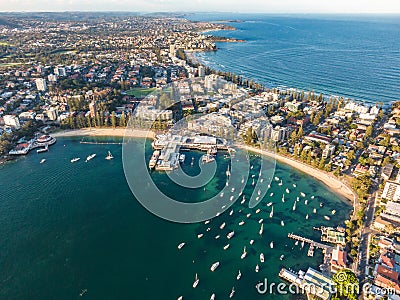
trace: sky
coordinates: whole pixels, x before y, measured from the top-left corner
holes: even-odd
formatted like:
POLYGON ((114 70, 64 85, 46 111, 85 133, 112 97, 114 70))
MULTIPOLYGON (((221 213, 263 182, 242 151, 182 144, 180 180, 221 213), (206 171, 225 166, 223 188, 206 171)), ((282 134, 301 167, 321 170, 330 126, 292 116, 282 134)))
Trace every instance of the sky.
POLYGON ((253 12, 268 13, 391 13, 400 14, 400 1, 396 0, 0 0, 0 11, 4 12, 17 11, 115 11, 164 12, 181 11, 190 12, 194 11, 209 12, 245 12, 249 13, 253 12))

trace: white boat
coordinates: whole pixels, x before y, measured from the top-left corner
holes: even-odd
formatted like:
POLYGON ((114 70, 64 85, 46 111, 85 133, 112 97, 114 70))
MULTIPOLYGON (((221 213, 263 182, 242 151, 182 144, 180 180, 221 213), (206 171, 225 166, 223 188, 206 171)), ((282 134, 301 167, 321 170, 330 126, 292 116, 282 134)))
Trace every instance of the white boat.
POLYGON ((230 197, 230 201, 233 201, 234 200, 234 196, 233 195, 230 197))
POLYGON ((215 239, 219 239, 220 237, 220 235, 216 235, 215 238, 215 239))
POLYGON ((275 194, 273 193, 274 192, 270 193, 270 197, 271 197, 275 194))
POLYGON ((246 250, 246 246, 244 246, 243 252, 241 256, 241 259, 244 259, 245 258, 247 254, 246 250))
POLYGON ((238 226, 239 225, 240 226, 244 225, 244 223, 246 222, 243 221, 239 222, 238 226))
POLYGON ((224 196, 224 192, 221 192, 220 195, 220 197, 223 197, 224 196))
POLYGON ((263 231, 263 223, 262 223, 259 231, 259 235, 262 235, 263 231))
POLYGON ((196 288, 199 282, 198 274, 196 272, 195 279, 195 280, 192 286, 194 287, 192 288, 196 288))
POLYGON ((232 210, 234 209, 232 209, 229 214, 231 216, 232 216, 234 211, 232 210))
POLYGON ((336 212, 336 210, 332 210, 331 214, 332 213, 333 216, 336 212))
POLYGON ((281 225, 282 227, 285 226, 284 222, 285 221, 281 220, 281 225))
POLYGON ((251 213, 248 213, 246 216, 248 219, 251 215, 251 213))
POLYGON ((234 186, 231 190, 231 192, 234 192, 235 190, 234 186))
POLYGON ((305 197, 305 193, 301 192, 300 191, 300 195, 303 197, 305 197))
POLYGON ((227 180, 226 182, 226 186, 229 186, 229 182, 227 180))
POLYGON ((210 300, 215 300, 215 294, 213 293, 210 298, 210 300))
POLYGON ((210 223, 210 220, 206 220, 204 223, 205 225, 206 223, 206 225, 210 223))
POLYGON ((260 219, 258 222, 260 225, 263 221, 263 219, 260 219))
POLYGON ((304 203, 306 206, 308 204, 308 200, 306 199, 304 203))
POLYGON ((79 161, 81 159, 78 157, 76 158, 74 158, 69 161, 72 163, 79 161))
POLYGON ((298 245, 298 241, 296 241, 295 243, 296 247, 298 245))
POLYGON ((259 189, 257 193, 259 195, 261 195, 261 190, 259 189))
POLYGON ((256 201, 259 201, 259 198, 261 197, 256 197, 256 201))
POLYGON ((88 156, 87 157, 85 162, 87 162, 96 157, 96 154, 92 154, 88 156))
POLYGON ((284 258, 284 255, 282 254, 280 257, 281 262, 284 258))
POLYGON ((311 199, 314 199, 314 196, 311 196, 311 199))
POLYGON ((274 202, 269 202, 267 205, 267 207, 271 206, 273 203, 274 202))
POLYGON ((220 226, 221 231, 223 228, 224 230, 224 228, 226 224, 224 221, 220 226))
POLYGON ((258 209, 256 210, 256 214, 257 214, 262 210, 258 209))
POLYGON ((252 186, 256 185, 255 184, 254 178, 252 181, 252 186))
POLYGON ((185 245, 185 243, 183 242, 179 244, 178 247, 179 250, 183 248, 185 245))
POLYGON ((83 289, 80 293, 79 296, 81 297, 87 293, 87 289, 83 289))
POLYGON ((285 196, 286 195, 282 194, 282 201, 284 204, 285 200, 285 196))
POLYGON ((43 158, 40 162, 40 164, 44 164, 42 163, 46 162, 46 159, 43 158))
POLYGON ((324 217, 326 220, 330 220, 330 217, 325 215, 324 217))
POLYGON ((228 232, 227 238, 230 239, 234 236, 234 231, 233 231, 229 233, 228 232))
POLYGON ((296 205, 297 201, 295 201, 293 205, 292 210, 295 211, 296 209, 296 205))
POLYGON ((298 186, 295 184, 293 184, 293 187, 296 188, 298 186))
POLYGON ((250 240, 249 244, 252 245, 253 245, 254 241, 253 239, 251 240, 250 240))
POLYGON ((279 181, 280 180, 279 177, 274 177, 275 181, 279 181))
POLYGON ((323 207, 323 203, 321 202, 319 206, 322 208, 323 207))
POLYGON ((270 213, 270 218, 274 217, 273 216, 274 208, 272 205, 272 209, 270 213))
POLYGON ((260 255, 260 262, 263 263, 264 263, 265 260, 264 255, 262 252, 260 255))
POLYGON ((255 272, 259 272, 259 265, 257 264, 255 268, 255 272))
POLYGON ((205 230, 208 232, 212 229, 209 227, 205 230))
POLYGON ((283 184, 282 180, 277 184, 280 186, 284 185, 283 184))
POLYGON ((234 287, 233 287, 230 293, 229 298, 232 298, 234 296, 235 292, 235 291, 234 287))
POLYGON ((110 160, 112 160, 114 158, 110 151, 108 151, 108 154, 105 159, 110 160))
POLYGON ((304 247, 304 243, 306 242, 302 241, 301 245, 302 249, 304 247))
POLYGON ((238 281, 241 277, 241 275, 242 275, 240 270, 239 270, 236 278, 237 278, 238 281))
POLYGON ((185 159, 185 154, 180 154, 179 157, 179 161, 180 163, 184 163, 185 159))
POLYGON ((288 193, 289 195, 290 191, 287 187, 286 189, 286 193, 288 193))
POLYGON ((203 237, 203 234, 198 234, 197 236, 199 239, 203 237))
POLYGON ((305 218, 306 218, 307 221, 309 217, 308 213, 305 218))
POLYGON ((270 246, 271 249, 274 248, 274 244, 273 241, 271 241, 270 246))
POLYGON ((228 244, 224 246, 223 249, 226 250, 229 248, 230 244, 228 244))
POLYGON ((215 262, 214 265, 213 263, 210 269, 212 272, 216 270, 220 263, 219 262, 215 262))
POLYGON ((317 211, 316 208, 314 208, 313 211, 314 215, 317 211))
POLYGON ((244 194, 241 202, 241 204, 243 204, 245 203, 245 197, 244 194))
POLYGON ((241 184, 242 183, 244 183, 244 177, 242 176, 241 184))

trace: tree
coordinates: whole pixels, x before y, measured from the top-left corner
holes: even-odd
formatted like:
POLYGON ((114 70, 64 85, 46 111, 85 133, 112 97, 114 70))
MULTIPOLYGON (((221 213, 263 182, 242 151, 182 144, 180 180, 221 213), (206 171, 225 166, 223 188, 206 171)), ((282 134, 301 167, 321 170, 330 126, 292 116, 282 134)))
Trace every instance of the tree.
POLYGON ((347 270, 341 270, 337 272, 337 273, 333 275, 332 280, 335 283, 336 287, 336 297, 345 297, 346 299, 353 300, 357 300, 359 292, 359 281, 355 274, 351 271, 346 269, 347 270))
POLYGON ((302 138, 304 134, 303 133, 303 129, 301 125, 300 128, 298 130, 297 134, 297 138, 298 140, 302 138))
POLYGON ((115 129, 116 125, 116 118, 114 110, 111 115, 111 123, 112 127, 114 127, 115 129))
POLYGON ((121 127, 125 127, 126 125, 126 121, 125 114, 126 113, 122 112, 119 122, 119 126, 121 127))
POLYGON ((386 156, 383 161, 382 164, 382 166, 386 166, 387 164, 391 163, 391 157, 390 156, 386 156))
POLYGON ((365 137, 366 139, 372 136, 373 131, 373 127, 371 126, 372 125, 368 126, 365 133, 365 137))

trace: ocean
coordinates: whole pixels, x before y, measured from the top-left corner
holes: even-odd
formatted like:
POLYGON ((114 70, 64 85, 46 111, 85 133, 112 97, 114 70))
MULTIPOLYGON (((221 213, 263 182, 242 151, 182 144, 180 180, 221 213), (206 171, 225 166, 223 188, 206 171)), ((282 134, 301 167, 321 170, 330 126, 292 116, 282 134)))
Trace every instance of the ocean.
MULTIPOLYGON (((317 269, 322 260, 322 253, 317 249, 313 258, 307 256, 308 246, 297 245, 286 236, 291 232, 319 240, 319 232, 313 230, 313 226, 343 224, 352 209, 348 201, 341 199, 316 180, 283 164, 277 164, 276 174, 284 183, 280 186, 277 181, 273 181, 267 195, 257 207, 252 209, 238 201, 232 206, 234 211, 231 217, 227 211, 207 224, 178 224, 158 218, 142 207, 132 194, 125 179, 121 157, 121 144, 82 144, 80 138, 59 138, 56 144, 46 153, 38 154, 34 152, 13 162, 0 166, 0 283, 0 299, 77 299, 82 290, 87 290, 81 299, 177 299, 180 295, 185 299, 209 299, 212 293, 216 293, 216 299, 227 299, 232 288, 236 290, 234 299, 298 299, 298 296, 268 295, 258 295, 255 286, 259 281, 281 282, 277 275, 281 268, 304 269, 310 266, 317 269), (86 163, 83 159, 91 153, 96 153, 97 157, 86 163), (264 234, 259 236, 260 218, 264 219, 264 234), (215 272, 210 272, 210 266, 218 260, 220 265, 215 272), (271 207, 266 206, 269 201, 274 203, 274 216, 269 218, 271 207), (196 289, 192 287, 196 272, 200 280, 196 289), (115 158, 110 161, 104 159, 110 149, 115 158), (228 242, 226 235, 233 229, 236 235, 228 242), (247 258, 240 260, 244 245, 247 247, 247 258), (259 253, 265 253, 265 262, 260 264, 259 253), (70 163, 72 157, 81 157, 81 161, 70 163), (298 196, 300 199, 294 212, 292 207, 298 196), (180 251, 176 247, 182 242, 187 243, 180 251), (257 262, 261 266, 258 274, 254 270, 257 262), (240 281, 236 280, 239 268, 242 274, 240 281), (324 215, 330 215, 331 221, 324 220, 324 215), (222 231, 219 227, 224 221, 226 225, 222 231), (46 158, 46 163, 40 164, 41 158, 46 158), (228 243, 230 247, 224 251, 223 246, 228 243), (285 204, 280 200, 285 193, 285 204), (242 226, 237 225, 242 220, 246 223, 242 226), (205 234, 201 239, 196 236, 201 233, 205 234), (285 192, 286 187, 290 189, 290 195, 285 192), (254 212, 258 208, 262 209, 260 213, 254 212), (253 246, 248 242, 254 238, 253 246), (299 192, 306 193, 305 199, 299 192), (275 244, 271 250, 271 240, 275 244), (331 210, 337 210, 333 216, 331 210), (283 219, 285 226, 280 226, 283 219)), ((214 178, 203 188, 186 192, 171 182, 165 174, 153 172, 152 177, 156 183, 166 194, 178 196, 179 200, 201 201, 208 197, 217 194, 225 185, 225 171, 230 161, 222 153, 217 156, 218 167, 217 173, 222 175, 214 178)), ((196 175, 200 170, 196 162, 192 167, 190 163, 192 156, 197 162, 202 154, 198 152, 186 152, 187 156, 183 168, 188 174, 196 175)), ((249 175, 258 174, 259 156, 251 155, 250 159, 253 167, 249 175)), ((121 142, 121 138, 91 138, 96 142, 121 142)), ((250 178, 243 193, 248 200, 253 190, 250 178)))
POLYGON ((199 21, 215 21, 232 20, 241 22, 230 22, 225 24, 235 27, 236 31, 225 31, 209 32, 211 34, 243 39, 245 43, 217 43, 219 51, 196 54, 200 62, 217 70, 229 71, 271 87, 285 86, 307 91, 322 92, 326 96, 336 95, 370 104, 382 102, 386 105, 400 99, 398 92, 400 85, 400 16, 394 15, 293 15, 236 14, 198 14, 188 15, 189 19, 199 21))

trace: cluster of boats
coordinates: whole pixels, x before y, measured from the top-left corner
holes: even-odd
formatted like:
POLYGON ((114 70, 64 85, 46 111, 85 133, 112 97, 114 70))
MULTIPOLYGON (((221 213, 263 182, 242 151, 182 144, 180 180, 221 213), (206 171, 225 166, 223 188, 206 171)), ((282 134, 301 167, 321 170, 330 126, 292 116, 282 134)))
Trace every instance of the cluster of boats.
MULTIPOLYGON (((309 205, 309 200, 307 199, 301 200, 301 198, 305 198, 306 194, 301 191, 293 202, 292 211, 295 211, 300 204, 309 205)), ((231 240, 235 237, 235 231, 229 229, 226 238, 227 242, 223 247, 224 252, 229 249, 231 240)), ((260 272, 262 266, 266 260, 264 253, 260 252, 259 255, 259 262, 255 265, 254 270, 256 273, 260 272)), ((243 217, 237 221, 237 225, 241 226, 245 225, 246 219, 250 219, 252 213, 247 213, 245 219, 243 209, 239 209, 238 212, 243 213, 243 217)), ((260 218, 258 221, 260 227, 258 232, 259 236, 263 236, 264 232, 264 219, 260 218)), ((274 213, 274 202, 272 201, 264 205, 270 208, 269 217, 273 219, 274 213)), ((244 260, 248 255, 247 245, 245 245, 239 259, 244 260)), ((215 271, 220 267, 221 263, 218 261, 212 264, 210 268, 211 272, 215 271)), ((285 192, 290 195, 291 191, 289 188, 284 188, 281 199, 282 203, 285 203, 285 192)), ((201 280, 197 272, 192 286, 196 288, 201 280)), ((197 236, 199 239, 204 237, 206 233, 211 231, 211 227, 207 227, 204 233, 198 233, 197 236)), ((227 226, 227 222, 223 222, 218 226, 219 230, 224 230, 227 226)), ((283 184, 282 180, 278 177, 274 177, 275 181, 277 181, 279 186, 283 184)), ((229 298, 233 297, 235 293, 235 287, 233 287, 229 294, 229 298)), ((243 276, 239 269, 236 278, 238 281, 243 276)), ((274 250, 274 241, 269 241, 269 248, 274 250)), ((178 245, 178 249, 180 250, 187 244, 183 242, 178 245)), ((225 235, 219 233, 213 238, 220 239, 225 235)), ((240 203, 244 205, 246 199, 244 194, 240 203)), ((285 258, 284 254, 281 254, 278 260, 283 261, 285 258)), ((255 212, 257 214, 262 212, 262 208, 258 208, 255 212)), ((234 209, 230 209, 229 216, 234 215, 234 209)), ((252 238, 249 242, 250 246, 254 244, 255 240, 252 238)), ((283 228, 285 225, 284 220, 280 220, 280 224, 283 228)), ((212 220, 208 220, 203 223, 207 226, 212 220)), ((210 300, 215 298, 215 294, 211 294, 210 300)), ((313 208, 313 214, 317 212, 317 208, 313 208)), ((337 212, 332 209, 332 216, 337 212)), ((296 189, 297 185, 293 183, 293 188, 296 189)), ((227 178, 231 175, 227 170, 227 178)), ((274 193, 270 193, 270 197, 274 197, 274 193)), ((327 220, 331 219, 327 216, 323 217, 327 220)), ((234 193, 234 188, 232 188, 230 192, 234 193)), ((225 205, 221 208, 223 211, 226 207, 225 205)), ((309 214, 307 214, 305 218, 309 219, 309 214)), ((309 198, 314 200, 314 195, 309 198)), ((223 192, 219 196, 224 197, 223 192)), ((183 299, 182 295, 177 299, 183 299)), ((239 194, 240 197, 242 195, 242 191, 239 194)), ((319 207, 322 207, 322 203, 320 203, 319 207)), ((258 195, 261 195, 260 191, 258 195)), ((304 241, 302 245, 304 247, 304 241)))
MULTIPOLYGON (((85 162, 88 162, 97 156, 94 152, 93 154, 88 155, 86 158, 85 162)), ((110 151, 108 151, 108 155, 104 158, 107 160, 112 160, 114 158, 110 151)), ((80 157, 76 157, 74 158, 73 158, 69 161, 72 163, 78 162, 81 158, 80 157)))

